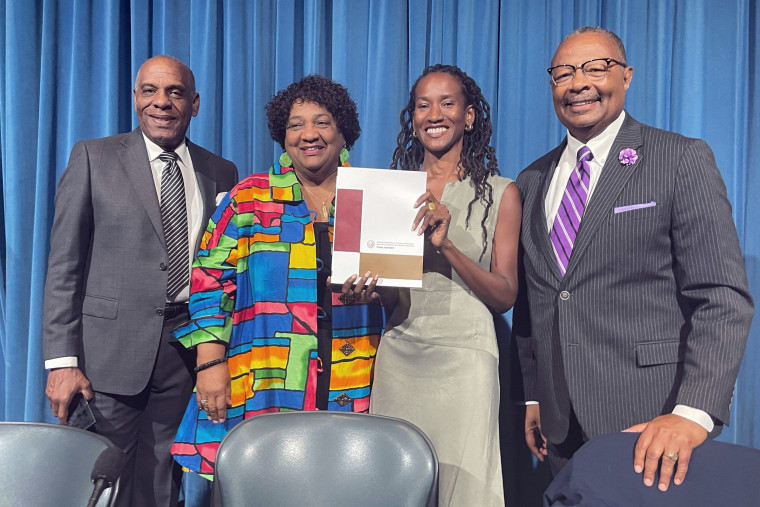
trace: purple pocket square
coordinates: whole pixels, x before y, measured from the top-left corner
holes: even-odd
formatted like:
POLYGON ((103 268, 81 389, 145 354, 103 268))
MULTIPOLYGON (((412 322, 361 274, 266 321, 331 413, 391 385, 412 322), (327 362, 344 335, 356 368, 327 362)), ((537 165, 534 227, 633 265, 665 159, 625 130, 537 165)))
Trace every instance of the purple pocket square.
POLYGON ((652 207, 656 206, 656 201, 650 201, 652 202, 623 206, 614 208, 614 214, 621 213, 631 211, 639 209, 652 207))

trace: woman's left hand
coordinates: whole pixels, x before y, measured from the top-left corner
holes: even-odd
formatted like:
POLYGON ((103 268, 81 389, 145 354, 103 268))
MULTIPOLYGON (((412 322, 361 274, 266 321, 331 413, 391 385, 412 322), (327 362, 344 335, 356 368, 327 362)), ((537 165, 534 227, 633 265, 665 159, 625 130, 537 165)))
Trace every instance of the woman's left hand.
MULTIPOLYGON (((359 303, 366 304, 381 297, 374 291, 378 280, 378 275, 372 277, 370 272, 368 272, 357 280, 358 274, 351 275, 343 284, 341 288, 341 295, 338 297, 343 304, 359 303)), ((331 278, 328 278, 328 286, 331 282, 331 278)))
POLYGON ((441 248, 447 240, 448 229, 451 220, 451 216, 446 206, 441 203, 432 193, 428 191, 420 196, 413 206, 415 208, 420 207, 412 226, 412 230, 418 229, 418 236, 427 232, 429 241, 437 248, 441 248))

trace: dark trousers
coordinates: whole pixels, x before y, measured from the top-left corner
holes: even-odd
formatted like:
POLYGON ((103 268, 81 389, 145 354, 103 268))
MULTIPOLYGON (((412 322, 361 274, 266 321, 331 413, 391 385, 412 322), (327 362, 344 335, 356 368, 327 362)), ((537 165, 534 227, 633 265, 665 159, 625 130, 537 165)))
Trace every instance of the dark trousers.
POLYGON ((173 329, 189 318, 186 312, 174 317, 164 319, 160 345, 152 375, 146 388, 138 394, 129 396, 110 394, 96 391, 91 406, 96 419, 95 432, 108 438, 116 445, 123 449, 126 455, 125 464, 120 480, 116 506, 166 507, 176 506, 181 478, 181 470, 169 452, 194 386, 193 367, 195 363, 195 354, 181 346, 170 334, 173 329))
POLYGON ((571 410, 568 432, 567 436, 563 442, 556 444, 549 442, 547 444, 547 457, 552 475, 556 476, 572 457, 575 452, 588 440, 581 427, 573 410, 571 410))

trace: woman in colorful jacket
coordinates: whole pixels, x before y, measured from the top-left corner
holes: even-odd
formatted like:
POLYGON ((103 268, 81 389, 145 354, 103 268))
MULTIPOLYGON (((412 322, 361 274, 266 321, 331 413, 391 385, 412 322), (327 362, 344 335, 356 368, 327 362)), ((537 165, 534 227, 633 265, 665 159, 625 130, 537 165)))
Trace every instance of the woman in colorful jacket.
POLYGON ((190 304, 191 320, 174 332, 183 346, 197 349, 197 383, 171 452, 185 469, 212 475, 218 444, 235 424, 260 413, 296 410, 368 411, 373 362, 384 323, 384 311, 374 290, 376 278, 354 276, 345 281, 342 293, 329 290, 335 185, 338 165, 347 165, 348 152, 360 134, 357 110, 345 87, 322 76, 310 75, 280 91, 266 106, 270 135, 286 150, 267 173, 251 175, 238 183, 221 201, 206 230, 193 268, 190 304))

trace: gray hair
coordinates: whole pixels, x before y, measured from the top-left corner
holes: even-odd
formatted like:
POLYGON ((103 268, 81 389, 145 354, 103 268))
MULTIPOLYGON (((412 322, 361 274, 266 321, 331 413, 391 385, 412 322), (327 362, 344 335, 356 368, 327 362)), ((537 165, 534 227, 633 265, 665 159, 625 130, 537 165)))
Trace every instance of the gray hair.
POLYGON ((587 33, 598 33, 607 36, 617 48, 622 56, 623 61, 627 63, 627 59, 625 49, 623 43, 617 34, 607 29, 597 26, 583 26, 572 31, 561 41, 564 42, 569 38, 576 35, 587 33))

